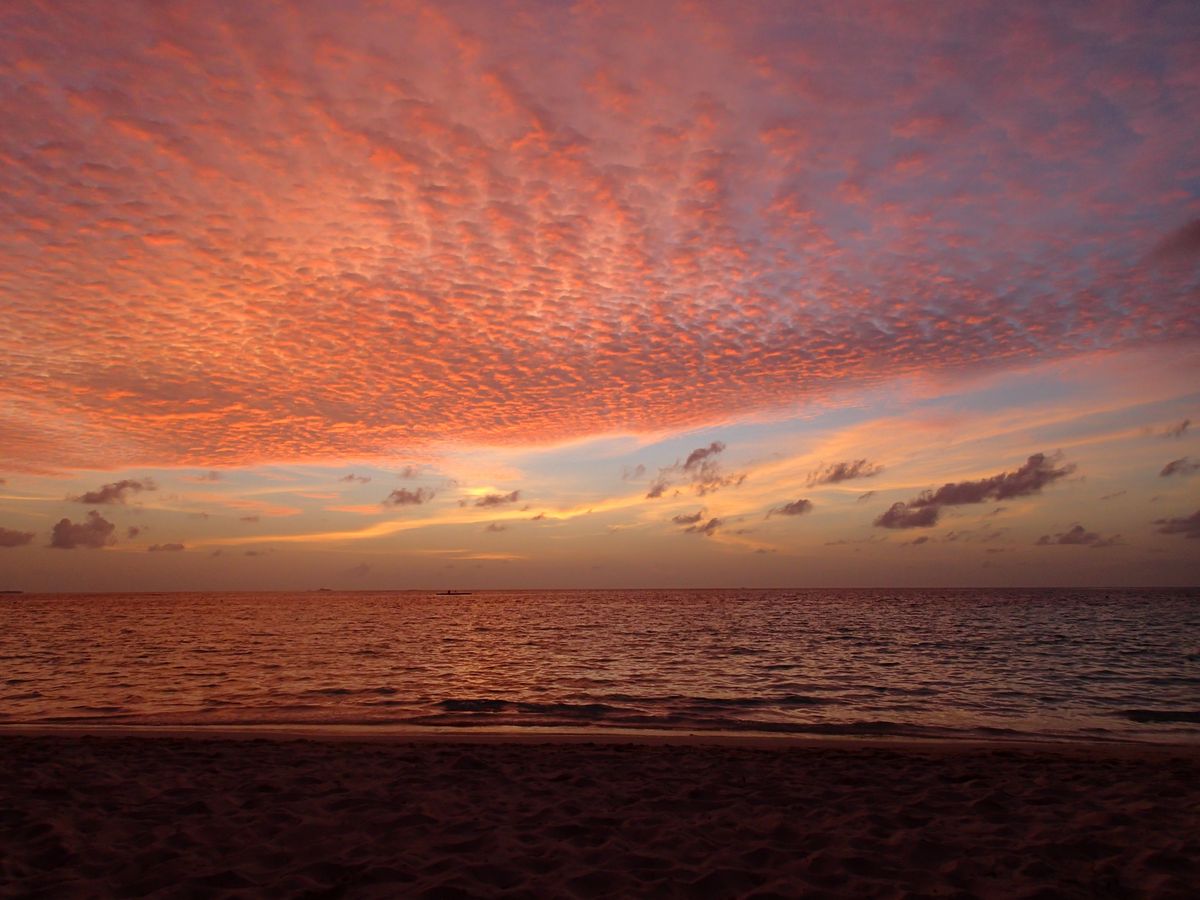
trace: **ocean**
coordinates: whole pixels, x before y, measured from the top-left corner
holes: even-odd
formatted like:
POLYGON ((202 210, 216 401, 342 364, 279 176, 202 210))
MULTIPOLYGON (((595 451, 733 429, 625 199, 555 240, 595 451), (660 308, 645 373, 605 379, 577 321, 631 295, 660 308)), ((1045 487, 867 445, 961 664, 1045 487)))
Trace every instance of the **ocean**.
POLYGON ((498 591, 444 596, 430 592, 196 593, 0 596, 0 725, 72 725, 360 727, 383 730, 490 729, 638 730, 955 738, 1200 742, 1200 590, 754 590, 498 591))

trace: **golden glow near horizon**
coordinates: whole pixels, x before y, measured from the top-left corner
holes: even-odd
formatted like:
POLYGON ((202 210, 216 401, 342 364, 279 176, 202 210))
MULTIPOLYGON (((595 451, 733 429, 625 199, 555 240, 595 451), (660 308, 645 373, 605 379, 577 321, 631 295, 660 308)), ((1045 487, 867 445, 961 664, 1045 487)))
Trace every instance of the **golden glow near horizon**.
POLYGON ((834 20, 813 7, 601 4, 367 3, 296 9, 249 1, 219 16, 200 4, 12 5, 0 30, 0 199, 0 589, 62 589, 917 584, 1192 584, 1200 549, 1200 242, 1198 18, 1186 5, 1147 16, 1137 3, 1114 3, 1107 17, 1032 3, 926 9, 918 29, 903 4, 876 4, 862 15, 834 20))

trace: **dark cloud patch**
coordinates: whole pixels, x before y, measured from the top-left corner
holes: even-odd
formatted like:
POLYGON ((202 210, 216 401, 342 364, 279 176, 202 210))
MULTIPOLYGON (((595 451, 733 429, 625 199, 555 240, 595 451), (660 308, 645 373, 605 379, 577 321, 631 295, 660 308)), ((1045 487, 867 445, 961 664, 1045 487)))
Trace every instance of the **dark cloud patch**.
POLYGON ((200 482, 216 482, 221 480, 221 473, 211 469, 210 471, 194 476, 194 480, 200 482))
POLYGON ((864 502, 875 496, 876 491, 872 490, 873 491, 867 491, 861 494, 856 498, 856 502, 864 502))
POLYGON ((540 513, 532 517, 531 516, 531 521, 538 521, 545 520, 547 517, 545 513, 540 513))
POLYGON ((669 482, 660 476, 660 477, 653 482, 645 497, 648 499, 656 499, 661 497, 670 485, 669 482))
POLYGON ((474 506, 479 507, 494 507, 517 502, 520 497, 520 490, 515 490, 506 494, 487 494, 475 499, 474 506))
POLYGON ((363 476, 351 473, 339 478, 339 482, 348 483, 366 484, 372 481, 371 476, 363 476))
POLYGON ((256 523, 260 521, 260 516, 256 515, 248 515, 239 518, 239 521, 250 523, 256 523))
POLYGON ((415 491, 406 488, 394 489, 382 502, 384 505, 399 506, 420 505, 433 498, 434 492, 425 488, 419 488, 415 491))
POLYGON ((500 523, 489 523, 484 530, 485 532, 498 533, 508 530, 508 526, 500 523))
POLYGON ((115 542, 114 533, 116 526, 102 517, 98 511, 89 511, 84 522, 74 523, 65 517, 52 527, 50 547, 60 549, 73 549, 77 548, 98 549, 115 542))
POLYGON ((624 467, 622 473, 622 481, 634 481, 639 480, 645 476, 646 472, 646 467, 642 464, 638 464, 632 467, 628 466, 624 467))
POLYGON ((743 483, 746 477, 744 473, 725 474, 717 457, 727 448, 723 442, 713 441, 708 446, 693 450, 682 463, 678 461, 670 466, 660 468, 646 495, 646 499, 656 499, 664 496, 667 490, 678 482, 686 482, 698 496, 704 496, 725 487, 737 486, 743 483))
POLYGON ((1186 476, 1200 470, 1200 462, 1192 462, 1188 456, 1168 462, 1159 473, 1159 477, 1169 477, 1175 475, 1186 476))
POLYGON ((420 466, 407 465, 398 472, 396 474, 398 478, 410 480, 417 477, 420 473, 420 466))
POLYGON ((1157 533, 1172 535, 1181 534, 1190 539, 1200 538, 1200 510, 1190 516, 1154 520, 1154 524, 1159 525, 1157 533))
POLYGON ((1185 262, 1200 258, 1200 219, 1195 219, 1163 238, 1155 247, 1152 253, 1154 259, 1165 262, 1185 262))
POLYGON ((181 543, 165 543, 161 544, 152 544, 146 549, 150 552, 179 552, 185 550, 185 546, 181 543))
POLYGON ((1039 453, 1029 457, 1024 465, 1012 472, 1004 472, 985 479, 946 484, 934 491, 926 491, 906 503, 897 503, 874 521, 876 526, 893 528, 926 527, 936 524, 942 507, 981 503, 987 501, 1008 499, 1040 493, 1044 487, 1074 472, 1076 468, 1073 463, 1056 467, 1054 459, 1039 453))
POLYGON ((700 497, 725 487, 734 487, 739 486, 744 482, 746 475, 741 473, 726 475, 721 472, 719 465, 715 460, 706 460, 700 467, 692 482, 693 489, 700 497))
POLYGON ((797 516, 809 513, 813 508, 814 504, 809 499, 798 499, 770 509, 767 514, 767 518, 777 515, 788 516, 797 516))
POLYGON ((193 512, 188 514, 190 518, 205 520, 209 519, 209 513, 205 512, 193 512))
POLYGON ((1122 490, 1101 496, 1099 499, 1102 501, 1106 501, 1118 498, 1125 495, 1128 491, 1122 490))
POLYGON ((883 471, 883 466, 870 462, 864 458, 851 461, 840 462, 821 467, 809 475, 807 479, 807 485, 811 487, 824 484, 834 484, 854 479, 872 477, 883 471))
POLYGON ((27 545, 34 539, 35 532, 24 532, 0 527, 0 548, 12 548, 27 545))
POLYGON ((681 526, 688 525, 694 525, 700 522, 705 514, 705 510, 701 509, 693 514, 689 515, 680 514, 673 517, 671 521, 681 526))
POLYGON ((710 537, 717 533, 724 523, 722 519, 714 517, 703 524, 696 524, 684 529, 685 532, 701 534, 710 537))
POLYGON ((139 526, 129 526, 126 530, 126 535, 128 539, 133 539, 138 537, 144 529, 139 526))
POLYGON ((1186 434, 1192 423, 1190 419, 1185 419, 1180 422, 1165 429, 1161 436, 1168 438, 1181 438, 1186 434))
POLYGON ((911 508, 903 502, 896 502, 886 511, 874 520, 874 525, 878 527, 897 528, 930 527, 936 524, 940 510, 938 507, 931 506, 915 508, 911 508))
POLYGON ((1106 538, 1095 532, 1088 531, 1081 525, 1075 524, 1068 531, 1052 535, 1043 535, 1035 542, 1035 546, 1049 546, 1053 545, 1070 546, 1087 546, 1098 549, 1117 545, 1119 534, 1106 538))
POLYGON ((137 480, 125 479, 117 482, 103 485, 100 489, 69 498, 75 502, 94 505, 105 504, 124 504, 129 495, 157 489, 157 485, 150 479, 137 480))
POLYGON ((712 441, 708 447, 695 449, 688 456, 683 465, 684 471, 692 471, 697 465, 702 465, 704 461, 723 452, 726 448, 725 443, 718 441, 712 441))
POLYGON ((905 542, 905 546, 919 546, 929 542, 931 540, 927 535, 923 535, 911 541, 905 542))

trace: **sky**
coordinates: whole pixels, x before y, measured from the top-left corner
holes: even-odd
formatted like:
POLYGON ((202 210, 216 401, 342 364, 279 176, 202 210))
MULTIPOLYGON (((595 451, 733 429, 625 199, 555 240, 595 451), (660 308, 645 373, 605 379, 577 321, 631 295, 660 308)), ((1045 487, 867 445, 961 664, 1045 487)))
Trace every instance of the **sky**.
POLYGON ((14 2, 0 8, 0 590, 30 591, 1092 585, 1195 585, 1200 567, 1200 7, 1193 2, 384 2, 14 2))

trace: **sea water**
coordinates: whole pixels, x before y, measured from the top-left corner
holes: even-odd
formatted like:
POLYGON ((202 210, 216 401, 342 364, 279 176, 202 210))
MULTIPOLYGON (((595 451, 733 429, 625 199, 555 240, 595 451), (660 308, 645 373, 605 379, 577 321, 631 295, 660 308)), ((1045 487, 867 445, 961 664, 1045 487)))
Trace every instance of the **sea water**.
POLYGON ((383 730, 501 728, 631 729, 1026 739, 1200 742, 1200 590, 775 590, 501 591, 449 596, 428 592, 198 593, 0 596, 0 725, 359 726, 383 730))

